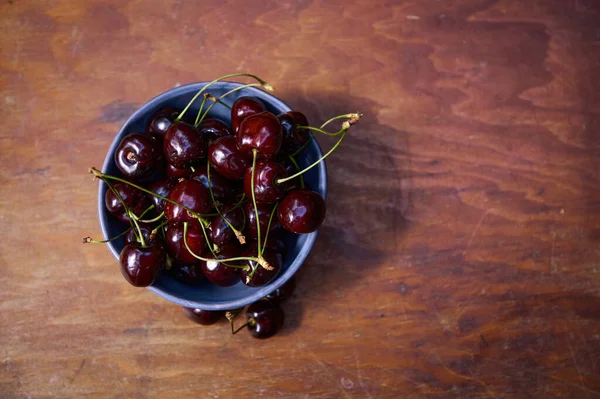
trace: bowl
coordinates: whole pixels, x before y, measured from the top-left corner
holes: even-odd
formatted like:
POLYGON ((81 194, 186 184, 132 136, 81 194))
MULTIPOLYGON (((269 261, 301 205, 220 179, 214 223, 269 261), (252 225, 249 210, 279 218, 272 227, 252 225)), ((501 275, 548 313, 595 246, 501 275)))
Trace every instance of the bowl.
MULTIPOLYGON (((260 287, 249 287, 241 282, 231 287, 219 287, 207 281, 201 285, 191 286, 178 281, 164 270, 148 289, 162 297, 181 306, 211 310, 229 310, 239 308, 261 299, 285 283, 300 267, 310 252, 317 237, 318 231, 309 234, 299 235, 288 233, 284 234, 285 249, 283 256, 283 267, 278 276, 267 285, 260 287)), ((163 93, 147 102, 131 115, 119 130, 108 151, 102 169, 103 173, 123 177, 114 160, 114 155, 120 142, 126 135, 136 132, 144 132, 151 116, 161 108, 168 107, 182 110, 199 90, 209 82, 199 82, 178 87, 163 93)), ((127 229, 128 225, 113 217, 107 210, 104 203, 105 194, 108 186, 100 181, 98 199, 98 215, 103 236, 107 239, 118 235, 127 229)), ((285 103, 267 92, 252 87, 242 89, 226 97, 223 102, 230 105, 240 96, 253 96, 263 101, 269 111, 276 115, 292 110, 285 103)), ((308 186, 325 198, 327 185, 325 164, 322 162, 317 166, 311 169, 303 175, 308 186)), ((302 169, 320 158, 322 153, 316 140, 312 140, 309 144, 298 156, 297 162, 302 169)), ((216 82, 208 90, 213 96, 217 97, 242 84, 230 82, 216 82)), ((207 117, 220 119, 229 124, 231 123, 230 111, 224 105, 216 104, 207 117)), ((108 248, 117 260, 124 245, 123 238, 107 243, 108 248)), ((200 97, 185 115, 195 115, 199 108, 201 101, 200 97)))

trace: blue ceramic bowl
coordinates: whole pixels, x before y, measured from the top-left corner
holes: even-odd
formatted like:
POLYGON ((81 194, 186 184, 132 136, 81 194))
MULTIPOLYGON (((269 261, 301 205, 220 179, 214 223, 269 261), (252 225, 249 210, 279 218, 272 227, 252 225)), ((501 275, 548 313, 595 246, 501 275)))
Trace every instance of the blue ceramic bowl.
MULTIPOLYGON (((231 287, 219 287, 208 282, 198 286, 192 286, 181 283, 164 271, 148 289, 164 298, 182 306, 212 310, 228 310, 244 306, 262 298, 286 282, 299 268, 309 253, 317 237, 317 232, 304 235, 287 234, 284 238, 286 247, 283 257, 283 269, 275 279, 266 286, 253 288, 245 285, 241 282, 231 287)), ((151 116, 158 110, 164 107, 171 107, 182 110, 192 98, 207 82, 200 82, 172 89, 152 99, 131 115, 118 132, 107 154, 102 169, 104 173, 118 176, 122 176, 114 161, 114 155, 117 147, 124 136, 136 132, 144 132, 151 116)), ((116 236, 123 232, 128 226, 112 216, 106 209, 104 199, 107 186, 101 181, 98 198, 98 210, 100 225, 105 239, 116 236)), ((292 110, 285 103, 264 91, 253 88, 245 88, 225 98, 224 102, 230 105, 240 96, 252 96, 260 98, 271 112, 277 115, 292 110)), ((309 187, 326 198, 326 166, 322 163, 304 174, 304 178, 309 187)), ((321 157, 322 153, 316 141, 312 141, 298 157, 300 167, 308 166, 321 157)), ((216 98, 241 84, 238 83, 220 82, 212 85, 208 91, 216 98)), ((208 117, 220 119, 230 124, 231 120, 230 111, 224 106, 217 104, 212 109, 208 117)), ((123 238, 106 244, 117 260, 124 245, 123 238)), ((201 103, 200 97, 194 106, 185 115, 195 115, 201 103)))

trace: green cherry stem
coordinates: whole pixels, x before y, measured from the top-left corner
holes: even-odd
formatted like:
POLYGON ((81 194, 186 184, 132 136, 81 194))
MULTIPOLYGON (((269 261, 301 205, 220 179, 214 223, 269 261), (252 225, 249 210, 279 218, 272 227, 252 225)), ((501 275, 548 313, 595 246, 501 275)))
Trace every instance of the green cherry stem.
POLYGON ((225 221, 228 226, 234 233, 240 244, 244 245, 246 242, 244 235, 233 226, 230 222, 221 212, 215 200, 213 191, 212 189, 210 173, 210 161, 207 161, 207 178, 210 196, 213 204, 219 216, 225 221))
POLYGON ((258 248, 257 247, 258 254, 258 258, 262 258, 262 252, 260 244, 261 242, 261 236, 259 215, 255 195, 255 181, 254 183, 256 160, 257 160, 258 150, 253 148, 253 160, 251 174, 251 188, 252 198, 254 209, 256 221, 257 236, 258 248))
POLYGON ((206 226, 210 224, 203 218, 202 215, 195 212, 189 208, 177 202, 144 188, 136 184, 121 178, 103 173, 97 169, 92 166, 89 170, 90 173, 106 182, 107 181, 103 179, 108 179, 117 181, 123 183, 127 184, 139 190, 148 194, 164 200, 177 206, 179 206, 189 212, 193 216, 199 219, 200 222, 206 226))
POLYGON ((198 126, 200 117, 202 114, 203 109, 207 99, 210 95, 209 93, 204 93, 203 99, 197 114, 196 119, 194 125, 196 127, 198 126))
POLYGON ((234 335, 236 334, 243 329, 250 325, 254 325, 255 321, 252 319, 249 320, 249 321, 245 323, 234 331, 233 328, 233 322, 231 323, 232 331, 232 335, 234 335))
POLYGON ((130 218, 133 222, 136 228, 139 235, 140 245, 141 243, 142 248, 146 248, 146 244, 142 233, 138 222, 133 216, 133 213, 130 212, 129 217, 130 215, 130 218))
POLYGON ((209 87, 213 84, 220 81, 230 78, 243 76, 252 78, 259 82, 261 87, 267 91, 271 92, 275 90, 271 85, 266 82, 258 77, 254 75, 246 73, 237 73, 235 74, 231 74, 223 76, 214 80, 210 82, 206 85, 200 90, 198 92, 192 99, 184 109, 178 116, 174 121, 179 121, 187 111, 196 99, 209 87))
MULTIPOLYGON (((266 246, 271 225, 275 212, 277 208, 278 204, 276 204, 271 212, 267 228, 265 235, 264 243, 262 247, 262 252, 264 252, 266 246)), ((259 247, 260 245, 260 240, 259 242, 259 247)))
MULTIPOLYGON (((148 219, 142 220, 144 219, 138 219, 139 222, 146 223, 153 223, 159 221, 163 216, 164 218, 164 212, 161 212, 158 216, 152 219, 148 219)), ((154 206, 153 204, 152 207, 154 206)))
POLYGON ((209 96, 208 98, 210 101, 217 102, 224 106, 230 110, 233 108, 224 102, 222 102, 220 98, 217 98, 213 96, 209 96))
MULTIPOLYGON (((295 159, 292 155, 289 155, 288 157, 289 159, 295 167, 297 171, 299 171, 301 170, 298 164, 295 159)), ((304 179, 302 175, 300 175, 300 180, 301 188, 304 189, 305 187, 304 179)))
POLYGON ((255 83, 250 83, 252 84, 248 84, 240 86, 239 86, 227 92, 214 101, 206 110, 198 123, 201 123, 210 111, 217 103, 221 102, 220 100, 237 91, 247 88, 252 87, 261 86, 261 84, 255 83))
POLYGON ((131 227, 128 228, 128 229, 116 236, 106 240, 95 240, 90 237, 87 237, 83 238, 83 244, 87 243, 100 244, 107 243, 115 240, 127 234, 131 229, 131 227))

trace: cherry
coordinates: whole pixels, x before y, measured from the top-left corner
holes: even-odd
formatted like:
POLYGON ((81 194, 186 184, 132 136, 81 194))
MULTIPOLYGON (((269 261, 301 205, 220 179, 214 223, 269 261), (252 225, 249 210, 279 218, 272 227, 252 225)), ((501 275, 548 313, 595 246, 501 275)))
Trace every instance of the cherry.
MULTIPOLYGON (((180 222, 168 224, 165 231, 165 243, 167 252, 173 259, 177 265, 185 265, 199 262, 199 260, 191 254, 186 247, 183 237, 184 225, 180 222)), ((194 254, 200 255, 205 247, 206 243, 205 237, 198 220, 192 220, 188 225, 186 238, 188 246, 194 254)))
POLYGON ((208 137, 202 134, 192 125, 181 121, 173 123, 168 129, 164 140, 163 149, 167 161, 178 168, 183 168, 192 165, 200 159, 206 157, 208 144, 208 137))
POLYGON ((149 177, 157 168, 163 156, 159 141, 152 136, 140 133, 134 133, 126 136, 122 139, 115 153, 115 162, 120 171, 128 178, 135 179, 141 179, 149 177))
MULTIPOLYGON (((212 208, 212 204, 209 192, 199 181, 188 179, 190 180, 184 180, 176 184, 171 190, 167 198, 184 206, 199 214, 207 214, 211 212, 212 208)), ((166 202, 164 206, 164 212, 165 216, 168 221, 193 221, 197 219, 185 209, 170 202, 166 202)))
MULTIPOLYGON (((140 216, 151 204, 150 201, 144 193, 127 184, 118 182, 111 185, 117 193, 118 193, 125 204, 136 216, 140 216)), ((130 219, 126 212, 125 208, 122 203, 113 192, 112 190, 108 189, 105 195, 105 204, 108 211, 115 217, 124 222, 128 222, 130 219)))
POLYGON ((248 329, 251 335, 255 338, 263 339, 268 338, 274 335, 282 328, 284 321, 284 313, 278 305, 269 300, 264 300, 264 299, 251 304, 247 309, 246 314, 248 325, 248 329))
POLYGON ((227 178, 233 180, 240 180, 244 178, 245 171, 252 163, 251 157, 246 154, 239 151, 236 145, 236 138, 233 136, 226 136, 218 139, 209 146, 208 154, 211 165, 216 169, 218 173, 227 178))
MULTIPOLYGON (((223 203, 233 202, 235 200, 239 190, 237 184, 227 179, 221 175, 211 167, 210 174, 210 178, 211 186, 215 199, 223 203)), ((191 175, 191 178, 203 184, 208 190, 209 186, 208 181, 207 166, 198 166, 191 175)))
POLYGON ((266 297, 274 303, 276 304, 280 304, 291 297, 295 290, 296 286, 296 279, 293 275, 288 281, 274 291, 267 295, 266 297))
POLYGON ((200 262, 181 266, 175 266, 171 269, 175 279, 185 284, 192 285, 198 285, 206 281, 206 279, 202 270, 200 262))
POLYGON ((221 137, 232 135, 232 133, 229 128, 227 124, 220 120, 216 119, 205 119, 199 124, 197 128, 200 133, 205 136, 209 137, 210 140, 213 141, 221 137))
POLYGON ((139 244, 132 243, 124 246, 120 254, 120 262, 122 274, 129 283, 137 287, 146 287, 152 284, 160 271, 165 266, 166 256, 163 246, 156 242, 143 247, 139 244))
POLYGON ((178 111, 172 108, 162 108, 155 113, 151 118, 148 124, 146 129, 147 133, 162 141, 164 138, 168 129, 171 125, 178 114, 178 111))
MULTIPOLYGON (((252 239, 256 240, 258 237, 255 208, 251 201, 245 204, 244 209, 246 217, 246 226, 247 236, 252 239)), ((260 223, 261 239, 264 240, 270 217, 274 207, 274 205, 257 203, 258 216, 260 223)), ((276 231, 281 228, 276 216, 274 216, 271 222, 271 226, 269 232, 269 237, 272 232, 276 231)))
POLYGON ((306 190, 293 190, 287 194, 279 204, 277 211, 278 219, 282 227, 289 231, 299 234, 303 234, 310 233, 317 230, 324 220, 326 212, 326 207, 324 199, 317 192, 306 190))
MULTIPOLYGON (((150 185, 149 190, 166 198, 170 192, 175 184, 172 180, 163 179, 155 182, 150 185)), ((154 205, 157 212, 159 213, 163 212, 164 208, 165 200, 156 196, 150 196, 151 200, 154 205)))
MULTIPOLYGON (((241 269, 228 266, 216 260, 217 259, 225 259, 238 257, 241 251, 240 247, 236 245, 224 245, 221 249, 216 258, 208 250, 204 257, 214 260, 208 261, 202 261, 201 264, 202 269, 207 279, 218 286, 227 287, 237 284, 240 280, 240 271, 241 269)), ((228 265, 241 265, 241 262, 227 262, 228 265)))
MULTIPOLYGON (((281 164, 274 161, 258 161, 255 166, 254 179, 254 192, 256 203, 272 203, 277 201, 284 197, 287 187, 287 182, 279 184, 276 180, 288 177, 285 167, 281 164)), ((252 168, 248 167, 245 173, 244 180, 244 191, 248 198, 252 198, 252 168)))
MULTIPOLYGON (((242 282, 247 285, 253 287, 264 286, 274 279, 279 272, 282 266, 282 256, 269 248, 265 248, 262 257, 268 262, 272 269, 273 270, 267 270, 264 266, 260 265, 254 260, 247 260, 243 262, 249 266, 249 270, 241 269, 242 282), (254 269, 257 269, 254 273, 253 277, 249 277, 254 269)), ((256 258, 258 255, 258 249, 256 244, 251 245, 240 255, 243 257, 252 257, 256 258)))
POLYGON ((236 235, 229 225, 225 222, 224 218, 227 219, 232 226, 239 231, 243 229, 245 222, 245 217, 243 209, 239 207, 234 209, 233 206, 228 206, 221 211, 222 215, 216 216, 209 225, 209 237, 211 242, 219 246, 221 246, 237 238, 236 235))
POLYGON ((283 139, 282 150, 285 152, 291 153, 297 150, 310 139, 310 134, 308 129, 297 128, 300 126, 308 126, 308 121, 305 115, 296 111, 290 111, 277 116, 281 124, 283 133, 283 139))
POLYGON ((179 168, 172 164, 168 162, 166 162, 165 169, 167 177, 171 179, 176 179, 189 177, 192 173, 192 171, 190 167, 179 168))
POLYGON ((237 135, 241 122, 247 117, 254 114, 266 111, 266 108, 262 102, 258 99, 250 97, 241 97, 236 100, 232 106, 231 113, 231 121, 233 133, 237 135))
POLYGON ((279 121, 276 116, 269 112, 263 112, 246 117, 242 122, 236 134, 238 150, 251 156, 253 148, 257 150, 261 159, 272 159, 277 154, 281 147, 283 139, 282 129, 279 121))
MULTIPOLYGON (((142 223, 139 223, 139 227, 144 240, 146 244, 148 244, 158 239, 155 237, 151 237, 153 228, 155 228, 151 225, 142 223)), ((130 244, 132 243, 137 244, 141 243, 139 242, 137 234, 139 234, 136 228, 130 228, 125 236, 124 241, 125 244, 130 244)))
POLYGON ((204 310, 196 308, 192 308, 182 307, 183 311, 186 316, 187 317, 194 322, 201 325, 211 325, 215 323, 220 320, 223 316, 223 312, 217 311, 212 311, 204 310))

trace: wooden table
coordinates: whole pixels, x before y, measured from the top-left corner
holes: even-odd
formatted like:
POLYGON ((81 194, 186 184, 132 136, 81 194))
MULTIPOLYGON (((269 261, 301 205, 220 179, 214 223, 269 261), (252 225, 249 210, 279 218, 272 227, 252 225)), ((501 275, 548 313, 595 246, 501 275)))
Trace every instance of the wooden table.
POLYGON ((231 2, 81 0, 53 1, 2 0, 0 7, 1 226, 0 261, 0 398, 146 398, 169 397, 218 398, 600 398, 600 3, 594 0, 311 1, 231 2), (231 337, 226 322, 206 329, 188 322, 178 307, 143 289, 134 289, 121 278, 118 265, 104 246, 81 245, 81 236, 101 236, 96 215, 97 185, 86 171, 89 166, 100 166, 113 136, 127 116, 148 99, 175 86, 240 71, 256 73, 275 86, 279 97, 308 116, 315 125, 338 113, 362 111, 365 117, 329 161, 328 216, 314 249, 300 273, 297 295, 285 305, 286 325, 280 335, 263 342, 244 333, 231 337))

